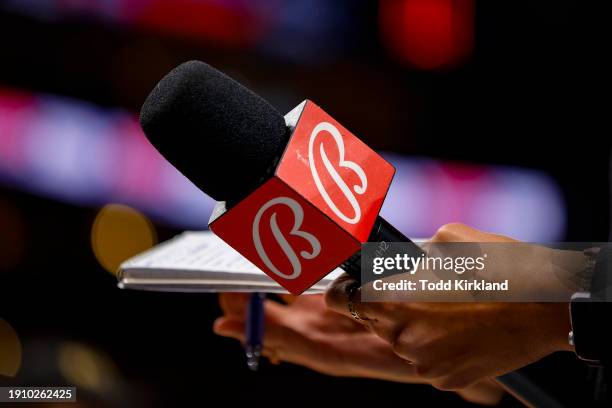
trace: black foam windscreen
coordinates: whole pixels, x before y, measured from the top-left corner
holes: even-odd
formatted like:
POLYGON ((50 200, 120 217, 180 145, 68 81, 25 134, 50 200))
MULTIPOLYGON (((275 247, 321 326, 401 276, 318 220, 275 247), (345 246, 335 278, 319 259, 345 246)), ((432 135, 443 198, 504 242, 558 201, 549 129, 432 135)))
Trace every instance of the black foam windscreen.
POLYGON ((219 201, 238 201, 252 191, 266 178, 285 148, 289 135, 283 116, 264 99, 221 72, 201 61, 190 61, 177 66, 161 80, 146 99, 141 109, 140 123, 148 139, 163 156, 205 193, 219 201))

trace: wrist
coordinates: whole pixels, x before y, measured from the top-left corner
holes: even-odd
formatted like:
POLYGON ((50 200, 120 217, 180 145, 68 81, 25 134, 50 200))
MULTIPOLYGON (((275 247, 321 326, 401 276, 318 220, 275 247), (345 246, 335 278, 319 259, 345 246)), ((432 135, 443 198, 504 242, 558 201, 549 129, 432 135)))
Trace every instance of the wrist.
POLYGON ((553 352, 556 351, 573 351, 573 346, 569 345, 568 336, 572 329, 569 311, 569 303, 562 302, 560 303, 551 303, 547 304, 548 313, 543 317, 549 319, 548 343, 551 347, 553 352))

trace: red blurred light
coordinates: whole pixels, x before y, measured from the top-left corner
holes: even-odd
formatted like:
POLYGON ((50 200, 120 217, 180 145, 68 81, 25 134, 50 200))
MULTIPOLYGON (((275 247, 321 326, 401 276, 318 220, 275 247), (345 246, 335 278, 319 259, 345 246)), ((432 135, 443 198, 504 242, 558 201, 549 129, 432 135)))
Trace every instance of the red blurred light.
POLYGON ((409 63, 421 69, 430 70, 455 66, 464 61, 471 53, 473 49, 474 27, 474 0, 381 0, 380 5, 379 23, 383 41, 391 53, 401 60, 409 63))
POLYGON ((160 28, 173 33, 195 38, 203 37, 222 45, 235 46, 247 46, 257 41, 265 31, 265 23, 250 15, 248 10, 240 8, 231 8, 222 2, 218 3, 207 1, 181 0, 152 0, 135 19, 138 25, 147 27, 160 28))
POLYGON ((0 89, 0 167, 17 166, 21 164, 22 158, 21 152, 19 148, 23 134, 28 123, 31 113, 31 108, 35 103, 35 98, 29 95, 4 89, 0 89))

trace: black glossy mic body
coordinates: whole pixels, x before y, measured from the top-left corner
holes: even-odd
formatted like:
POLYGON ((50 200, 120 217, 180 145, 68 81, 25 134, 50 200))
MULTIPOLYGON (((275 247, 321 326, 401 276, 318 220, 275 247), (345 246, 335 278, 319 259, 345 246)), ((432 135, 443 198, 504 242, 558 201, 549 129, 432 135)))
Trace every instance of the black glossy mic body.
MULTIPOLYGON (((394 242, 403 242, 407 243, 407 250, 406 254, 411 257, 415 258, 424 253, 423 249, 390 224, 390 223, 380 216, 378 216, 375 222, 371 232, 368 238, 368 242, 374 242, 383 244, 394 242)), ((361 252, 360 250, 344 262, 341 267, 345 272, 358 281, 362 281, 361 266, 361 252)))

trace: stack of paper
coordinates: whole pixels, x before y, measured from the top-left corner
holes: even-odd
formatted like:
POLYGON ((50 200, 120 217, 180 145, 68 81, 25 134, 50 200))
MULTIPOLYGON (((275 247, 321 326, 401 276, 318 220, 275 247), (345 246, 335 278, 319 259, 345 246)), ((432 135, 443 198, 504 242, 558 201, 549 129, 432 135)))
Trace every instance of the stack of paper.
MULTIPOLYGON (((200 232, 185 232, 180 235, 128 260, 121 265, 118 275, 120 288, 159 291, 198 292, 251 292, 286 293, 288 292, 250 262, 211 232, 204 231, 200 232)), ((329 283, 344 271, 336 269, 304 293, 319 293, 325 290, 329 283)))

